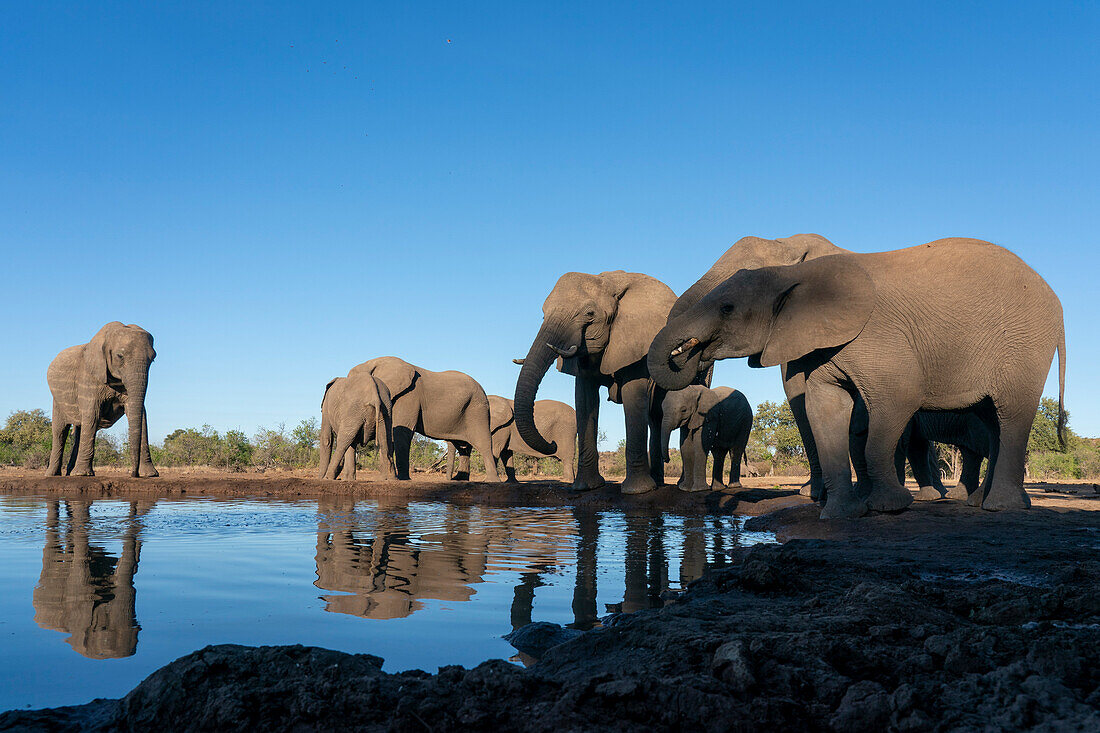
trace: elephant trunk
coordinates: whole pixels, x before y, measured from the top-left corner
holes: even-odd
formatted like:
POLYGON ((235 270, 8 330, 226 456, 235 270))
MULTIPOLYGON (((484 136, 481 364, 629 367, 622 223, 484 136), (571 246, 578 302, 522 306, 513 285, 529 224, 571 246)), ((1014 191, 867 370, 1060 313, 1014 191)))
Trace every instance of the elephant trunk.
POLYGON ((670 462, 670 452, 669 448, 672 431, 677 427, 674 423, 673 417, 669 414, 665 414, 662 419, 660 440, 663 453, 663 461, 666 463, 670 462))
POLYGON ((147 372, 143 370, 136 370, 125 382, 127 396, 125 407, 127 417, 129 437, 129 446, 132 464, 132 476, 138 476, 142 447, 142 437, 145 433, 144 424, 145 417, 144 404, 147 386, 147 372))
POLYGON ((534 450, 545 455, 554 455, 558 449, 556 443, 547 442, 537 429, 534 419, 534 403, 538 388, 544 375, 560 352, 576 345, 566 343, 566 331, 559 324, 544 322, 523 362, 517 382, 514 400, 514 413, 515 425, 524 441, 534 450))
POLYGON ((681 390, 691 384, 699 374, 702 350, 706 346, 689 319, 681 317, 669 322, 655 337, 648 353, 647 362, 650 375, 659 386, 669 391, 681 390))

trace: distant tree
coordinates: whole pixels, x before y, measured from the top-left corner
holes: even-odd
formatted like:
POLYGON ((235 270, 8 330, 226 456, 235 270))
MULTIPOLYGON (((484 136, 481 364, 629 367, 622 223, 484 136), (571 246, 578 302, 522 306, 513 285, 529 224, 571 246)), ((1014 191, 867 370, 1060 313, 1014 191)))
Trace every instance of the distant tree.
MULTIPOLYGON (((223 458, 227 470, 237 472, 242 471, 251 464, 253 451, 253 447, 244 433, 238 430, 228 430, 223 441, 223 458)), ((219 465, 223 462, 219 459, 219 465)))
POLYGON ((43 467, 47 464, 52 443, 52 434, 51 421, 41 409, 15 411, 10 414, 0 434, 0 462, 12 465, 23 465, 29 468, 43 467))
POLYGON ((1054 398, 1043 397, 1041 401, 1029 435, 1028 449, 1029 453, 1038 452, 1066 452, 1072 449, 1077 436, 1069 428, 1069 411, 1065 412, 1066 424, 1066 447, 1060 445, 1057 434, 1058 414, 1058 402, 1054 398))
POLYGON ((797 426, 789 405, 786 401, 775 403, 766 401, 758 405, 753 422, 752 435, 773 458, 780 462, 792 462, 805 460, 805 452, 797 426))

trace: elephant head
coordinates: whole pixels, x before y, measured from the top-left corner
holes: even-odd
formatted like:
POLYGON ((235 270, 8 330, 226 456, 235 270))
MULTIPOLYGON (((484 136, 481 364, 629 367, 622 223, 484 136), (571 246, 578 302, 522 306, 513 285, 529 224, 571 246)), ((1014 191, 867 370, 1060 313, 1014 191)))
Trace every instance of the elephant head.
POLYGON ((662 416, 661 443, 664 454, 664 462, 670 462, 669 447, 672 430, 680 428, 695 430, 703 426, 703 421, 706 413, 717 399, 710 399, 712 392, 705 385, 692 384, 680 390, 667 392, 662 402, 662 416))
POLYGON ((85 347, 83 354, 83 364, 84 378, 90 380, 90 384, 104 384, 125 396, 125 409, 128 421, 129 443, 132 459, 133 475, 137 477, 142 441, 142 430, 145 417, 144 402, 146 396, 149 368, 156 355, 151 334, 134 324, 126 325, 119 322, 113 322, 105 325, 85 347))
POLYGON ((552 362, 560 357, 562 371, 575 376, 581 371, 596 372, 610 378, 617 372, 644 359, 650 342, 665 321, 675 295, 662 282, 643 274, 614 271, 596 275, 573 272, 562 275, 543 304, 543 322, 522 365, 515 393, 515 419, 521 437, 535 450, 550 455, 556 451, 556 445, 546 441, 535 427, 533 413, 535 396, 542 378, 552 362))
POLYGON ((815 350, 844 345, 858 336, 869 318, 875 302, 875 287, 870 277, 851 255, 843 254, 821 258, 795 265, 740 271, 712 290, 695 305, 669 322, 653 341, 648 358, 651 377, 664 389, 676 389, 697 374, 699 362, 750 356, 750 365, 758 367, 772 366, 795 360, 815 350))

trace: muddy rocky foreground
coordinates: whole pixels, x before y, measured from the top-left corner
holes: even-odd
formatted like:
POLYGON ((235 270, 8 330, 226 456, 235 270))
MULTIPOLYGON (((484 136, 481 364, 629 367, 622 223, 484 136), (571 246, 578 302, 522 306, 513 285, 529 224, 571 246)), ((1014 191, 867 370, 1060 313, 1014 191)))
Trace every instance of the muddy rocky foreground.
POLYGON ((749 520, 747 528, 772 530, 785 544, 747 548, 734 566, 713 570, 662 609, 608 618, 604 626, 549 648, 535 665, 526 670, 497 659, 474 668, 446 667, 436 672, 382 673, 380 658, 305 647, 210 646, 156 671, 122 700, 97 700, 84 706, 0 714, 0 730, 395 730, 817 730, 1100 730, 1100 510, 1095 498, 1054 493, 1033 510, 992 514, 948 501, 916 505, 903 513, 821 523, 814 505, 796 504, 749 520))

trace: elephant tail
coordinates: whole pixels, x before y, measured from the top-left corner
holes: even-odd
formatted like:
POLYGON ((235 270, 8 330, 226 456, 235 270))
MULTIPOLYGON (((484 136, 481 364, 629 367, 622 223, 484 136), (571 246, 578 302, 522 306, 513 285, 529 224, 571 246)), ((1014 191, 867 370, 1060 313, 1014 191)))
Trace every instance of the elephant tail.
POLYGON ((1059 385, 1059 396, 1058 401, 1059 413, 1058 417, 1057 430, 1060 446, 1064 450, 1066 446, 1065 432, 1066 424, 1066 414, 1064 406, 1064 395, 1066 360, 1066 347, 1064 325, 1063 325, 1060 332, 1060 340, 1057 347, 1058 353, 1059 385))

